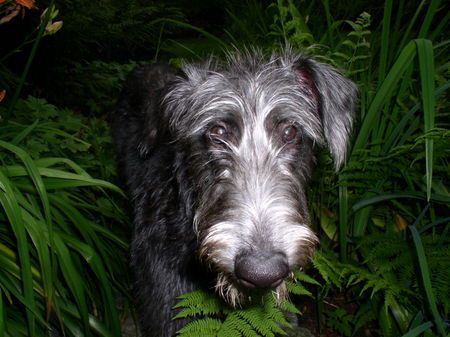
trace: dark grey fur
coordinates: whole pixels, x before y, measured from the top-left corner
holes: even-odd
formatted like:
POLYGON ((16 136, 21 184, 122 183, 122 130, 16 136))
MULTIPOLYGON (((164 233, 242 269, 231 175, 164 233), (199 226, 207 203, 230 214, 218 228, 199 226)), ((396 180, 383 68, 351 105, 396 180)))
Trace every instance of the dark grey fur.
POLYGON ((137 68, 130 75, 112 122, 112 128, 116 146, 119 172, 124 179, 134 210, 134 234, 131 246, 131 264, 134 274, 133 290, 143 336, 172 336, 185 322, 171 321, 176 296, 197 288, 214 289, 234 307, 250 298, 254 288, 272 288, 277 299, 286 297, 284 280, 294 268, 305 263, 318 239, 310 229, 304 186, 313 166, 313 146, 327 144, 338 168, 343 163, 352 122, 352 111, 356 90, 355 85, 329 66, 286 50, 266 58, 258 51, 229 54, 228 61, 221 63, 212 58, 204 64, 185 64, 181 70, 161 64, 137 68))

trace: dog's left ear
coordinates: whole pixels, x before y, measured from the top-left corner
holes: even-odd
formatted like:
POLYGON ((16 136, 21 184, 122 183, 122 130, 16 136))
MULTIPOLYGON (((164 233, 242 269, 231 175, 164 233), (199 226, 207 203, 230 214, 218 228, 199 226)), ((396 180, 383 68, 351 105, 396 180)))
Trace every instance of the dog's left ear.
POLYGON ((320 63, 314 60, 302 58, 295 63, 294 68, 298 80, 302 86, 306 86, 312 97, 317 100, 324 135, 337 169, 342 165, 345 160, 348 140, 352 125, 353 119, 353 109, 354 103, 357 93, 357 87, 353 82, 343 76, 334 68, 326 64, 320 63))

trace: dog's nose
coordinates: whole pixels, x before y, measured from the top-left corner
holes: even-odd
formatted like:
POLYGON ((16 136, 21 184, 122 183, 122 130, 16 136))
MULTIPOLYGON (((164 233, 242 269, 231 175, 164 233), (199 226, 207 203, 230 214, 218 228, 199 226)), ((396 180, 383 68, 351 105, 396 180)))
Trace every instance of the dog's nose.
POLYGON ((286 256, 282 253, 268 253, 253 252, 249 253, 245 253, 238 256, 235 261, 235 274, 240 284, 247 288, 274 288, 281 284, 289 272, 289 268, 286 256))

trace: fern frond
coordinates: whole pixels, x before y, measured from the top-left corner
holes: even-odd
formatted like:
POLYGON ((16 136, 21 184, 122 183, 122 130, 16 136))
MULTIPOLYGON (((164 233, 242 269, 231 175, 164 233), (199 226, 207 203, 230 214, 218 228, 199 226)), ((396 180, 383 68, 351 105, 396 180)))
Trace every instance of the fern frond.
POLYGON ((266 298, 269 296, 264 296, 264 301, 263 306, 255 304, 253 304, 249 307, 245 309, 237 310, 235 312, 236 315, 243 319, 252 326, 253 329, 258 332, 261 336, 268 337, 275 336, 275 333, 285 334, 284 330, 280 327, 279 323, 288 323, 284 318, 284 316, 273 300, 274 299, 266 298), (282 317, 282 322, 279 321, 281 315, 282 317), (275 317, 278 320, 274 320, 275 317))
POLYGON ((371 60, 371 46, 368 40, 370 36, 371 32, 369 29, 371 22, 371 18, 370 14, 363 12, 355 22, 348 20, 344 21, 351 26, 352 30, 340 44, 332 54, 330 57, 338 62, 338 66, 346 70, 355 78, 355 74, 364 73, 369 68, 369 64, 371 60), (339 63, 340 60, 343 63, 339 63))
POLYGON ((294 272, 294 277, 296 281, 300 281, 302 282, 311 284, 319 286, 321 285, 318 281, 313 278, 300 269, 299 269, 294 272))
POLYGON ((331 284, 335 286, 339 289, 342 289, 343 285, 341 280, 342 272, 343 271, 339 270, 338 261, 336 257, 326 253, 325 251, 316 251, 312 259, 312 263, 314 267, 325 281, 327 283, 331 284))
POLYGON ((206 292, 200 290, 196 290, 191 292, 177 298, 182 300, 173 307, 175 309, 180 308, 184 308, 172 319, 183 318, 193 316, 197 316, 212 315, 220 313, 222 309, 222 305, 218 297, 212 295, 206 292))
MULTIPOLYGON (((214 336, 233 337, 233 336, 256 337, 272 337, 286 334, 283 327, 291 327, 283 311, 299 314, 300 312, 292 303, 285 301, 278 307, 272 293, 268 291, 260 297, 255 297, 252 302, 247 304, 244 308, 238 309, 231 309, 215 295, 199 290, 178 297, 182 300, 173 308, 183 308, 174 318, 197 317, 201 316, 201 318, 185 326, 184 328, 178 331, 179 335, 183 337, 214 336), (203 315, 212 315, 223 318, 213 318, 204 319, 203 315)), ((307 278, 312 283, 314 281, 307 278)))
POLYGON ((204 318, 193 321, 189 323, 177 332, 177 336, 184 337, 196 337, 200 336, 209 337, 214 337, 218 336, 218 332, 222 326, 222 322, 218 319, 210 318, 204 318))
POLYGON ((290 327, 290 323, 286 320, 285 315, 280 309, 280 308, 276 303, 274 298, 271 294, 267 294, 265 297, 265 303, 264 301, 263 311, 266 317, 270 320, 277 323, 278 326, 286 326, 290 327))
POLYGON ((280 305, 280 306, 284 311, 292 313, 299 315, 303 314, 302 313, 293 303, 287 300, 284 300, 280 305))
POLYGON ((285 281, 287 289, 289 292, 297 295, 303 295, 312 296, 312 293, 308 290, 299 282, 295 282, 285 281))
POLYGON ((260 337, 260 335, 255 331, 251 325, 234 313, 231 313, 223 323, 223 333, 219 334, 219 336, 227 337, 236 331, 239 335, 237 336, 252 337, 260 337), (232 333, 228 332, 232 330, 232 333))
MULTIPOLYGON (((235 309, 231 308, 216 295, 201 290, 197 290, 178 297, 180 301, 173 308, 182 310, 172 319, 192 317, 201 323, 194 324, 190 323, 178 332, 183 337, 213 336, 228 337, 240 336, 249 337, 271 337, 282 335, 287 335, 283 328, 291 328, 292 326, 286 318, 286 313, 302 314, 290 301, 285 300, 280 304, 276 302, 272 291, 267 291, 260 295, 255 295, 250 303, 247 303, 243 308, 235 309), (211 314, 215 319, 205 319, 204 316, 210 316, 211 314)), ((288 291, 294 294, 312 296, 311 292, 300 282, 303 282, 314 285, 320 285, 316 280, 299 270, 294 272, 294 276, 293 281, 286 281, 286 286, 288 291)))

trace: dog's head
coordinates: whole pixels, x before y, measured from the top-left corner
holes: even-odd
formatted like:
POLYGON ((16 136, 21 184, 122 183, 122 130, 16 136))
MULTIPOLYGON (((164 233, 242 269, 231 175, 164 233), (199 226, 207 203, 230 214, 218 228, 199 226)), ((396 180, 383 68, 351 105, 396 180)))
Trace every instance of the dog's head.
POLYGON ((294 268, 306 261, 317 241, 315 234, 309 229, 309 220, 304 189, 313 163, 313 146, 327 144, 338 168, 344 162, 349 134, 352 124, 352 112, 356 91, 355 85, 330 66, 288 51, 265 58, 257 51, 232 54, 224 64, 213 60, 201 65, 186 64, 180 73, 168 87, 162 105, 162 118, 167 128, 154 130, 153 134, 164 133, 169 140, 175 143, 192 177, 192 188, 196 195, 194 221, 194 226, 199 238, 199 254, 218 274, 217 289, 234 306, 243 299, 248 288, 274 288, 280 296, 284 293, 284 280, 294 268))

